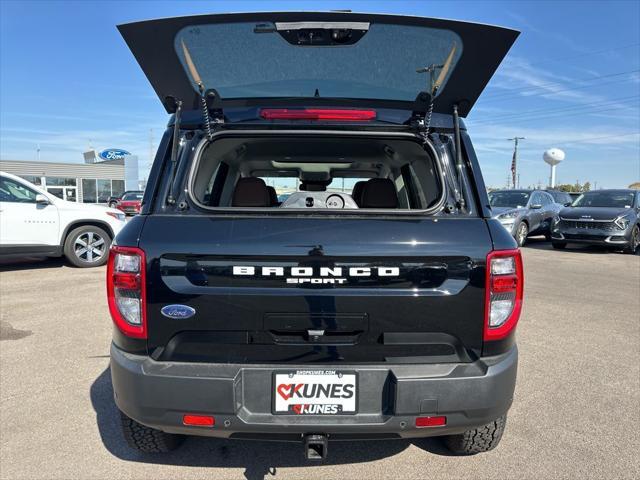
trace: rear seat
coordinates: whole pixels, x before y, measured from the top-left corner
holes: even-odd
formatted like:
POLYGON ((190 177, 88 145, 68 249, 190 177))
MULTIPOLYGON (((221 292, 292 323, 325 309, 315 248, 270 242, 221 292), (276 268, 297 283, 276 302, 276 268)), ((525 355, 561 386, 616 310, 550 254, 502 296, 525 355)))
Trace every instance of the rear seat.
POLYGON ((272 202, 270 193, 265 183, 262 179, 255 177, 245 177, 238 180, 235 187, 232 199, 232 207, 270 207, 272 202))
POLYGON ((398 208, 399 204, 398 198, 394 183, 391 179, 381 178, 375 178, 366 182, 363 188, 360 208, 365 208, 388 209, 398 208))

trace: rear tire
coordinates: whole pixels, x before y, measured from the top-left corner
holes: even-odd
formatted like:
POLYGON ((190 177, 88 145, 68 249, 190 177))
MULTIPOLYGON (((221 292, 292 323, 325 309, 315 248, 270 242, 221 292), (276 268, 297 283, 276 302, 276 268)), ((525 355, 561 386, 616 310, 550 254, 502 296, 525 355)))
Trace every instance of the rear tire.
POLYGON ((506 423, 506 415, 503 415, 494 421, 480 427, 470 430, 468 430, 461 434, 448 436, 444 437, 444 442, 447 448, 453 453, 457 455, 472 455, 492 450, 498 445, 502 437, 506 423))
POLYGON ((518 247, 521 247, 525 245, 529 232, 529 228, 526 222, 522 221, 518 225, 516 229, 515 237, 518 247))
POLYGON ((122 432, 128 445, 132 448, 145 453, 167 453, 172 451, 179 447, 184 440, 184 436, 180 435, 166 433, 143 425, 128 417, 120 411, 122 432))
POLYGON ((64 254, 68 261, 77 267, 84 268, 101 266, 106 263, 111 242, 111 238, 105 230, 99 227, 91 225, 86 225, 75 228, 67 235, 64 245, 64 254))
POLYGON ((561 250, 563 249, 568 245, 564 242, 552 242, 552 247, 555 249, 559 249, 561 250))

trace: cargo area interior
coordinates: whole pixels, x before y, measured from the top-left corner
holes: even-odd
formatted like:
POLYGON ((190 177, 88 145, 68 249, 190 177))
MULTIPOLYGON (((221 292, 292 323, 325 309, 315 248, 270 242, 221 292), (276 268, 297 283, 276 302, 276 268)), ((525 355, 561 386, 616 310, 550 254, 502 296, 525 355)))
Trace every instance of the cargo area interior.
POLYGON ((433 156, 420 142, 404 138, 374 137, 342 137, 338 138, 297 135, 289 137, 264 135, 255 137, 223 137, 208 144, 196 162, 190 185, 192 197, 202 208, 224 208, 317 209, 347 210, 360 209, 427 210, 438 205, 443 195, 442 177, 433 156), (286 199, 277 195, 283 191, 287 192, 286 199))

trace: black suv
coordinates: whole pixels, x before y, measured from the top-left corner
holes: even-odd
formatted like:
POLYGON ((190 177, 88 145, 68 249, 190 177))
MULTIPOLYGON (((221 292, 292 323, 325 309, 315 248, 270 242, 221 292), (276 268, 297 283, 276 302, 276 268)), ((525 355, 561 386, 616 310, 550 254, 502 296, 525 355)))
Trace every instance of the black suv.
POLYGON ((500 441, 516 383, 517 353, 514 336, 523 303, 523 268, 516 242, 493 216, 474 149, 462 121, 518 35, 514 30, 463 22, 388 15, 307 12, 213 15, 166 19, 121 25, 119 29, 171 117, 151 170, 140 215, 132 219, 115 241, 107 268, 108 304, 115 326, 111 351, 111 376, 127 442, 145 452, 166 452, 177 446, 185 435, 301 441, 308 459, 325 458, 328 440, 412 438, 442 435, 453 453, 470 454, 491 450, 500 441), (275 188, 294 192, 280 203, 275 188))

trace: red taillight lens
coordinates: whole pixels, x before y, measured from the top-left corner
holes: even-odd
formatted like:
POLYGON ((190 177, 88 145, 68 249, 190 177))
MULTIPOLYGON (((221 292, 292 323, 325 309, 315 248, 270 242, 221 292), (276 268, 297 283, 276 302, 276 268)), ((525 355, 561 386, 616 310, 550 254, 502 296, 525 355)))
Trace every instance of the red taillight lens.
POLYGON ((183 424, 188 426, 192 426, 213 427, 215 424, 215 417, 207 415, 203 415, 185 414, 183 417, 183 424))
POLYGON ((109 309, 113 322, 122 333, 130 337, 143 339, 147 337, 146 323, 145 258, 144 250, 133 247, 112 246, 109 255, 107 271, 107 292, 109 309))
POLYGON ((265 119, 270 120, 305 120, 322 121, 326 120, 341 121, 370 121, 376 119, 376 110, 348 109, 325 109, 315 108, 285 109, 268 108, 260 110, 260 116, 265 119))
POLYGON ((524 279, 522 260, 520 250, 491 251, 487 256, 486 271, 486 304, 484 334, 484 341, 499 340, 504 338, 512 332, 516 326, 519 319, 522 307, 524 279))
POLYGON ((417 428, 433 427, 446 426, 446 416, 434 416, 432 417, 417 417, 415 424, 417 428))

